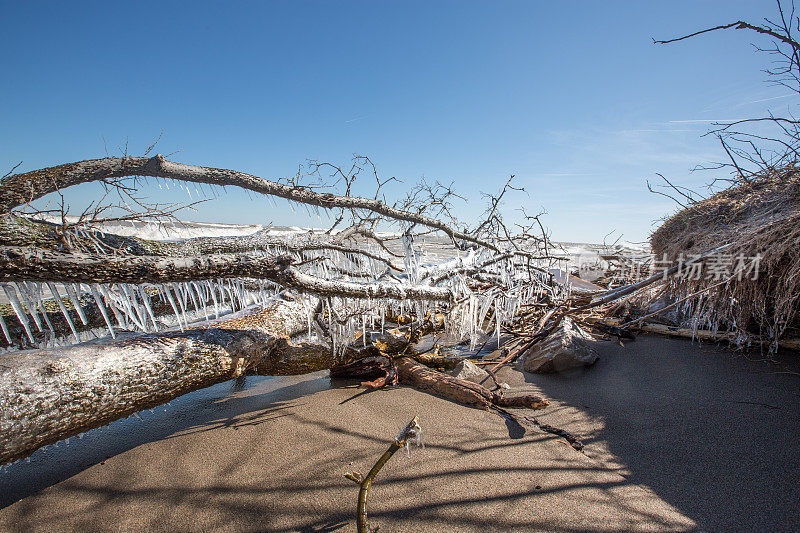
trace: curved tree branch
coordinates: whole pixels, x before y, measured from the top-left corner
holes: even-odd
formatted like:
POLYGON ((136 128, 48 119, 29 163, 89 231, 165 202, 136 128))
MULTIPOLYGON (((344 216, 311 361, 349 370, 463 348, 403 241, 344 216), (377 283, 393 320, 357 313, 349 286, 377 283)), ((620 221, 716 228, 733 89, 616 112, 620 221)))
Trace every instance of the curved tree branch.
POLYGON ((159 154, 153 157, 121 157, 81 161, 9 176, 0 181, 0 213, 4 213, 61 189, 84 183, 104 181, 133 176, 144 176, 223 186, 227 185, 240 187, 254 192, 327 209, 342 208, 367 210, 393 219, 426 226, 442 231, 452 239, 465 241, 498 251, 494 244, 470 234, 455 230, 449 224, 425 215, 394 208, 379 200, 352 196, 340 196, 330 193, 317 192, 305 187, 279 183, 237 171, 188 165, 169 161, 159 154))
POLYGON ((782 42, 791 46, 795 52, 800 52, 800 43, 794 40, 789 37, 769 28, 758 26, 742 21, 737 21, 732 23, 709 28, 676 38, 665 40, 659 40, 653 39, 654 44, 667 44, 688 39, 695 36, 719 30, 730 29, 748 29, 763 34, 768 35, 782 42))

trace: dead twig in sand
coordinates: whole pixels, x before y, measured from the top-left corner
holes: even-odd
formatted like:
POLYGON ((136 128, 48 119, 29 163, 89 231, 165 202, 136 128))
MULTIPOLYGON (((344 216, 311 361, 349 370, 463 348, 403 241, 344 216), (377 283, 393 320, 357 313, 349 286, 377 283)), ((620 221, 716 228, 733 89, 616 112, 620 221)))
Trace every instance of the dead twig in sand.
POLYGON ((358 533, 368 533, 377 531, 377 527, 373 529, 369 526, 367 519, 367 502, 371 485, 375 477, 396 451, 404 447, 408 450, 411 443, 421 447, 423 446, 422 435, 422 430, 417 417, 414 417, 400 432, 396 438, 389 447, 379 459, 366 476, 362 478, 361 474, 357 472, 349 472, 345 474, 345 477, 359 484, 360 488, 358 499, 357 516, 357 529, 358 533))

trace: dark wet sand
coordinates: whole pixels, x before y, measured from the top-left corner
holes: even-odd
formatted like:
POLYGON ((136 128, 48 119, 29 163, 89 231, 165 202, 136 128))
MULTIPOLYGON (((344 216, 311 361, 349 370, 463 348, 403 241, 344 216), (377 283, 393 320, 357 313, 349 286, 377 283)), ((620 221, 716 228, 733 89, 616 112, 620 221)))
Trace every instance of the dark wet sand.
POLYGON ((584 436, 587 445, 582 455, 554 436, 530 429, 521 437, 495 415, 463 407, 407 388, 373 392, 339 404, 359 391, 355 388, 330 388, 324 372, 296 378, 249 378, 244 382, 223 384, 177 399, 167 408, 118 422, 12 466, 0 475, 0 531, 353 531, 357 487, 341 475, 350 469, 366 472, 404 423, 417 414, 425 429, 426 449, 397 454, 381 472, 371 494, 370 517, 383 531, 794 531, 800 530, 800 375, 783 373, 773 364, 749 361, 724 349, 653 337, 643 337, 623 348, 607 343, 596 366, 573 376, 528 376, 504 369, 500 375, 517 390, 537 390, 554 402, 538 419, 584 436))

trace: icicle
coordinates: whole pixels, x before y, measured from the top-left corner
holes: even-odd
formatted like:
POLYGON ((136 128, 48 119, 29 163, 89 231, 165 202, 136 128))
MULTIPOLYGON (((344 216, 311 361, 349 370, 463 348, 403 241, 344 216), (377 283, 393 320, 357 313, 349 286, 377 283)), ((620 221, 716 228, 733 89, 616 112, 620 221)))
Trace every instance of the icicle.
POLYGON ((219 320, 219 305, 217 300, 214 286, 211 280, 209 280, 205 283, 207 283, 208 287, 214 306, 215 314, 215 318, 219 320))
POLYGON ((12 307, 24 329, 31 343, 35 343, 32 334, 27 316, 23 310, 16 293, 16 291, 13 285, 8 285, 4 284, 3 289, 7 296, 12 307))
POLYGON ((5 322, 3 318, 2 314, 0 314, 0 328, 2 328, 3 333, 9 345, 13 344, 9 331, 5 322))
MULTIPOLYGON (((478 320, 479 322, 478 327, 481 327, 490 307, 494 300, 494 299, 491 295, 487 295, 484 299, 483 305, 481 307, 478 316, 478 320)), ((491 321, 490 321, 487 325, 491 324, 491 321)))
POLYGON ((71 302, 79 317, 83 325, 89 324, 85 315, 79 299, 78 294, 80 291, 79 285, 77 285, 77 292, 76 287, 71 284, 64 284, 65 289, 71 302))
POLYGON ((145 325, 135 293, 130 285, 126 284, 118 284, 120 299, 118 301, 123 305, 126 316, 133 324, 137 328, 146 332, 145 325))
POLYGON ((178 310, 177 306, 170 290, 169 285, 165 284, 163 288, 164 293, 172 308, 175 314, 176 320, 181 331, 184 331, 184 327, 181 321, 181 316, 178 310))
POLYGON ((240 300, 240 307, 245 308, 249 305, 248 296, 248 291, 245 289, 243 281, 239 278, 236 283, 237 283, 237 287, 240 300))
POLYGON ((53 327, 50 321, 46 310, 43 301, 39 299, 38 304, 42 312, 42 316, 50 332, 53 339, 55 339, 56 335, 53 327))
POLYGON ((222 287, 224 291, 228 294, 228 298, 230 301, 231 310, 235 312, 236 310, 236 301, 233 293, 230 287, 230 280, 222 280, 222 287))
POLYGON ((38 307, 41 311, 46 324, 48 322, 47 317, 47 311, 44 305, 45 298, 44 297, 43 290, 44 284, 34 282, 30 282, 25 284, 30 288, 31 292, 32 301, 35 307, 38 307))
POLYGON ((219 294, 220 305, 224 307, 225 305, 225 295, 224 291, 223 280, 219 279, 215 281, 216 288, 216 292, 220 293, 219 294))
POLYGON ((29 288, 25 284, 11 283, 18 290, 23 302, 28 309, 39 332, 43 332, 42 322, 41 321, 36 310, 36 306, 29 292, 29 288))
POLYGON ((187 328, 188 328, 188 322, 186 314, 186 309, 184 300, 179 291, 178 284, 173 282, 171 285, 175 293, 178 298, 178 303, 180 306, 183 318, 187 328))
POLYGON ((209 319, 207 307, 207 299, 204 294, 202 294, 199 286, 194 282, 190 282, 190 285, 197 295, 198 300, 202 303, 202 310, 204 314, 206 321, 210 320, 209 319))
POLYGON ((112 337, 112 338, 116 338, 116 335, 112 326, 109 319, 106 308, 99 293, 97 289, 94 285, 90 284, 89 286, 92 295, 102 315, 107 326, 108 330, 112 337))
POLYGON ((131 323, 132 319, 129 315, 131 311, 124 305, 128 302, 122 293, 119 284, 116 288, 109 284, 107 289, 101 284, 98 289, 108 305, 110 306, 120 327, 126 329, 132 328, 131 323))
POLYGON ((234 280, 228 279, 227 283, 233 306, 233 310, 235 311, 237 306, 241 309, 242 307, 241 305, 242 303, 240 299, 238 291, 234 280))
POLYGON ((240 279, 232 280, 232 286, 234 290, 239 301, 239 305, 240 309, 246 308, 247 303, 246 298, 246 294, 244 288, 240 279))
POLYGON ((198 301, 195 296, 195 294, 190 282, 184 282, 183 285, 185 291, 192 302, 195 309, 195 311, 199 311, 200 307, 198 301))
POLYGON ((151 304, 149 296, 144 288, 138 286, 138 292, 146 311, 150 318, 153 324, 154 331, 158 332, 158 324, 152 310, 151 304))
POLYGON ((245 302, 243 299, 243 295, 242 291, 240 287, 240 280, 230 280, 231 288, 237 301, 240 310, 245 307, 245 302))
POLYGON ((124 295, 122 303, 127 306, 130 318, 140 330, 147 332, 147 320, 142 309, 137 300, 135 287, 127 284, 120 284, 124 295))
POLYGON ((107 289, 103 284, 98 284, 96 288, 98 292, 103 298, 105 302, 110 308, 114 315, 118 325, 122 329, 129 329, 128 313, 121 302, 123 298, 119 293, 120 292, 118 288, 116 289, 110 284, 107 289))
POLYGON ((56 288, 54 283, 48 281, 47 286, 53 296, 53 298, 58 305, 76 340, 76 342, 81 342, 77 332, 74 324, 67 310, 64 305, 60 296, 56 288))

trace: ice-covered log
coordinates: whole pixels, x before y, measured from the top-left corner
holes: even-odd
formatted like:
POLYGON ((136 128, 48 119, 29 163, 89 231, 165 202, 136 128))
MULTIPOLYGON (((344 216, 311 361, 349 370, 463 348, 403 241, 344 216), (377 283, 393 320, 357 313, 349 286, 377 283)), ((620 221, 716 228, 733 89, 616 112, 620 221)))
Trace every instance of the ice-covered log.
POLYGON ((0 246, 0 281, 49 281, 85 283, 159 283, 191 281, 215 278, 229 278, 246 277, 271 281, 286 287, 318 295, 364 298, 390 298, 402 300, 452 301, 456 297, 449 288, 381 282, 363 284, 343 281, 332 281, 305 274, 293 267, 293 259, 289 256, 268 257, 242 254, 215 254, 190 257, 118 256, 71 253, 12 246, 0 246))
MULTIPOLYGON (((91 235, 92 240, 125 255, 179 256, 190 256, 216 254, 246 253, 255 251, 293 253, 316 251, 339 252, 342 257, 352 259, 354 263, 359 257, 382 263, 397 271, 402 271, 404 267, 393 262, 388 258, 361 248, 345 246, 333 237, 323 235, 283 237, 271 234, 268 228, 249 235, 230 237, 196 237, 175 242, 143 239, 139 237, 130 237, 103 232, 101 227, 96 228, 83 228, 84 234, 91 235)), ((48 221, 35 219, 10 213, 0 214, 0 244, 8 246, 34 246, 41 249, 64 251, 66 247, 64 230, 57 224, 48 221)))
POLYGON ((163 404, 183 394, 246 374, 277 375, 299 374, 328 368, 334 363, 329 347, 319 344, 292 344, 287 338, 307 330, 308 303, 297 301, 274 301, 260 309, 243 313, 200 328, 159 334, 118 335, 117 339, 91 342, 66 348, 24 351, 0 357, 0 465, 24 457, 41 447, 130 415, 140 410, 163 404))

